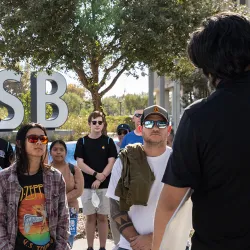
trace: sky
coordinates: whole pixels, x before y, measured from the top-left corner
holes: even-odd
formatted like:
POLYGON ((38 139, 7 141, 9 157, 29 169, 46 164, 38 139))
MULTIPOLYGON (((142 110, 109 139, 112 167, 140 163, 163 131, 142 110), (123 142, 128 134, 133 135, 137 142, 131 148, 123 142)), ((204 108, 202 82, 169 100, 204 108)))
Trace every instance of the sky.
MULTIPOLYGON (((105 95, 105 97, 115 95, 117 96, 121 96, 125 93, 126 94, 139 94, 143 92, 148 92, 148 76, 142 76, 140 71, 136 71, 140 77, 137 79, 132 76, 128 76, 125 74, 121 75, 114 87, 105 95)), ((70 73, 64 74, 62 75, 64 75, 66 79, 68 84, 71 83, 77 83, 77 81, 74 77, 73 73, 68 72, 70 73)))

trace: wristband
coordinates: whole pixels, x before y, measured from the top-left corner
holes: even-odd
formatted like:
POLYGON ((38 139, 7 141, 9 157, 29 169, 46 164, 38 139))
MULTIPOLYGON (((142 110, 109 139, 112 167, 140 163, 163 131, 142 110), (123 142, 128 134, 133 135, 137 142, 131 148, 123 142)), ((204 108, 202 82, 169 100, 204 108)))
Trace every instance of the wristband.
POLYGON ((96 170, 93 174, 93 175, 95 178, 97 174, 96 170))

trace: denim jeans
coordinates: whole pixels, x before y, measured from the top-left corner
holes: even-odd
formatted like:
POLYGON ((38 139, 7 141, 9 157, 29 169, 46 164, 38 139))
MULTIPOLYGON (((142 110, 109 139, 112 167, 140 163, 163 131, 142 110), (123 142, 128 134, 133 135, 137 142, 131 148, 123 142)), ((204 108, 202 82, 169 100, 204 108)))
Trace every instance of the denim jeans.
POLYGON ((73 248, 73 244, 75 235, 70 235, 68 241, 71 247, 72 248, 73 248))
POLYGON ((68 242, 70 245, 72 249, 73 247, 74 238, 77 233, 78 216, 78 213, 77 213, 75 208, 71 208, 70 206, 69 210, 70 216, 70 235, 68 241, 68 242))

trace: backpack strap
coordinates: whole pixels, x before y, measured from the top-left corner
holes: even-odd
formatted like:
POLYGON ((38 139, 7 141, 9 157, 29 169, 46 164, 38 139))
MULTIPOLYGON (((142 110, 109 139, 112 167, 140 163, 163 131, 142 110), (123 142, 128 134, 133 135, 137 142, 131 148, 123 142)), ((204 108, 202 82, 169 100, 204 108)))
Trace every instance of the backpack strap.
POLYGON ((108 143, 109 145, 110 138, 109 136, 108 139, 108 143))
POLYGON ((69 167, 72 174, 75 175, 75 169, 73 164, 69 163, 69 167))

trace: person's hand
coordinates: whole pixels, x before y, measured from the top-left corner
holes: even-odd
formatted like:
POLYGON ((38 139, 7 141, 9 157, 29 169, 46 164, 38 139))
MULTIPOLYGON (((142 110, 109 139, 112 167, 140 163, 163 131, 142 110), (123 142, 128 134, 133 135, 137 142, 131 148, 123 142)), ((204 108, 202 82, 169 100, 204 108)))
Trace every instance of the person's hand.
POLYGON ((152 234, 148 234, 150 235, 139 235, 132 238, 130 238, 130 245, 133 250, 150 250, 152 246, 152 234))
POLYGON ((93 182, 91 187, 94 189, 98 189, 101 183, 99 180, 96 180, 93 182))
POLYGON ((102 173, 97 173, 96 178, 98 180, 101 182, 103 182, 106 178, 106 176, 102 173))

